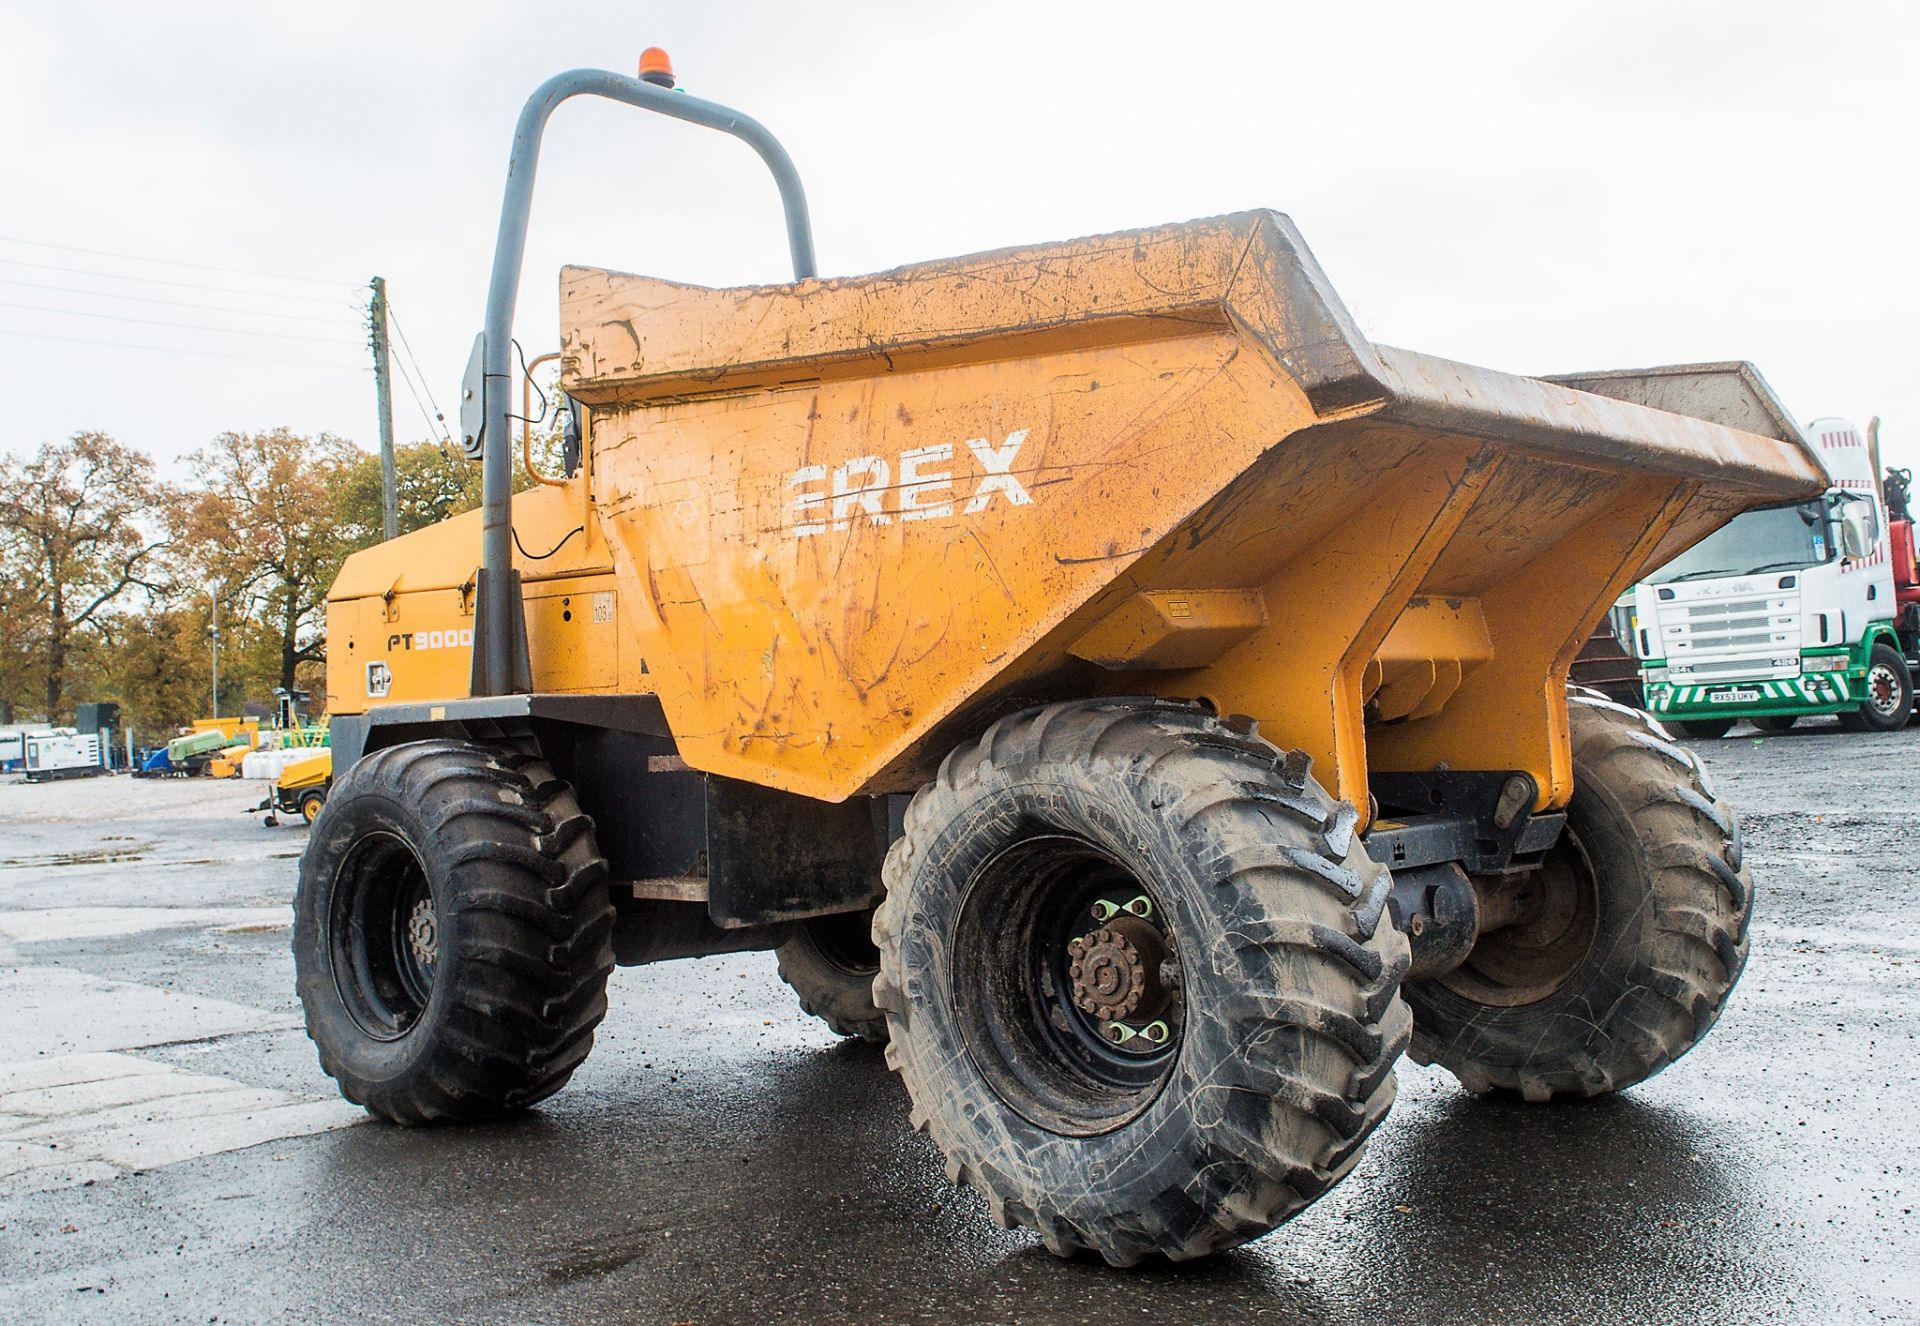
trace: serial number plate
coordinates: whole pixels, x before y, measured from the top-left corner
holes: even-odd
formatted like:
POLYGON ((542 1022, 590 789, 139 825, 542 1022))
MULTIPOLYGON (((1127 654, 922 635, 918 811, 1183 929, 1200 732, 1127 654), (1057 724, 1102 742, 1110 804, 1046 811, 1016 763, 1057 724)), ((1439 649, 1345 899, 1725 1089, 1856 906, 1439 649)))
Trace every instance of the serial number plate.
POLYGON ((1709 704, 1758 702, 1762 697, 1759 690, 1754 688, 1729 687, 1708 692, 1705 698, 1709 704))

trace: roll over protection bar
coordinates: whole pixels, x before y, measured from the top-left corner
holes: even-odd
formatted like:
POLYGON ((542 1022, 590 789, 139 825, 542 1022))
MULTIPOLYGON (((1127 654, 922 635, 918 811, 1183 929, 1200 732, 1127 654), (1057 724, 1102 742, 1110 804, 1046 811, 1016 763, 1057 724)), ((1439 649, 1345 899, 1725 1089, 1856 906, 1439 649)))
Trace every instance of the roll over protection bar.
POLYGON ((724 132, 744 142, 760 155, 780 190, 795 280, 816 275, 811 229, 803 188, 790 156, 772 134, 755 120, 731 108, 610 71, 578 69, 555 75, 534 91, 519 115, 513 139, 482 331, 477 340, 462 403, 462 438, 469 456, 477 454, 483 466, 483 525, 480 574, 477 581, 471 691, 474 696, 507 695, 531 688, 530 671, 518 575, 511 566, 511 488, 513 453, 507 425, 511 373, 509 347, 541 141, 548 118, 562 102, 579 95, 597 96, 724 132))

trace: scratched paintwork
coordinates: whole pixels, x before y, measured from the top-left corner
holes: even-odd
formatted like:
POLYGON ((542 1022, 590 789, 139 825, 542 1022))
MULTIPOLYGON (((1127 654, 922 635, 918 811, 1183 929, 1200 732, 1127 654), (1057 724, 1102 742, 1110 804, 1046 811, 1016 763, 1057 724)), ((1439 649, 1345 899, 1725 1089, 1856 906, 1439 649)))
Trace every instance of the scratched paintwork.
MULTIPOLYGON (((537 689, 656 692, 691 767, 826 799, 917 786, 944 752, 1000 712, 1043 697, 1108 693, 1202 696, 1314 756, 1321 779, 1364 809, 1367 768, 1500 768, 1533 772, 1547 806, 1571 792, 1563 686, 1571 655, 1622 586, 1743 509, 1818 491, 1825 479, 1805 445, 1367 342, 1284 217, 1250 214, 794 285, 713 290, 595 269, 567 268, 561 281, 563 384, 593 412, 586 473, 515 501, 521 547, 539 552, 584 529, 552 559, 521 558, 537 689), (579 624, 557 601, 612 592, 611 620, 579 624)), ((335 633, 351 624, 356 652, 396 621, 441 623, 464 612, 479 526, 465 517, 350 559, 330 606, 335 633)), ((465 694, 464 657, 394 662, 394 699, 465 694)), ((328 677, 336 712, 365 708, 364 689, 336 646, 328 677)))

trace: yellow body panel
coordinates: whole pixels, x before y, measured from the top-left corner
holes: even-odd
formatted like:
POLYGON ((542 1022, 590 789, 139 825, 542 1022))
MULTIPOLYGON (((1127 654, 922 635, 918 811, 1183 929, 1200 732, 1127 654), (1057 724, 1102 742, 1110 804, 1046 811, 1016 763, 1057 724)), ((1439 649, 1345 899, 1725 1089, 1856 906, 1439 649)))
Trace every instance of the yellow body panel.
MULTIPOLYGON (((593 413, 584 473, 514 499, 535 690, 655 694, 691 767, 824 799, 917 787, 947 750, 1001 713, 1045 699, 1113 693, 1202 697, 1315 757, 1319 778, 1365 811, 1368 770, 1493 769, 1531 772, 1548 807, 1571 793, 1563 683, 1573 652, 1625 584, 1746 508, 1819 492, 1826 479, 1806 445, 1371 344, 1359 335, 1285 218, 1251 214, 791 286, 716 291, 585 268, 562 276, 563 385, 593 413)), ((350 558, 329 603, 331 711, 467 695, 477 513, 350 558)))
POLYGON ((252 745, 242 744, 225 748, 214 755, 208 766, 209 776, 216 778, 236 778, 241 776, 243 758, 252 751, 252 745))
MULTIPOLYGON (((328 607, 328 700, 330 714, 360 714, 371 704, 445 699, 469 694, 473 620, 473 578, 478 559, 481 514, 475 510, 350 557, 330 592, 328 607)), ((514 528, 522 547, 545 558, 517 560, 522 570, 536 690, 561 693, 632 692, 650 689, 639 670, 639 654, 618 623, 618 594, 606 548, 586 501, 584 477, 562 485, 535 489, 514 497, 514 528)))
POLYGON ((332 778, 332 753, 330 749, 320 749, 310 756, 288 763, 282 770, 276 784, 281 791, 291 793, 315 787, 324 788, 332 778))

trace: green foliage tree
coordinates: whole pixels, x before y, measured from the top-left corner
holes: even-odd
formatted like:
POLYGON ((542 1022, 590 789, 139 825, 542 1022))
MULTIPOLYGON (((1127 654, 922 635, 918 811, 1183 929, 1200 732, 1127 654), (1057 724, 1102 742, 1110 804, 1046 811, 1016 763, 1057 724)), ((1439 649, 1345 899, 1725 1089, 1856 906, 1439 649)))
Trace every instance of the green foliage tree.
POLYGON ((37 665, 34 642, 38 613, 36 598, 26 580, 25 560, 8 554, 10 539, 0 531, 0 723, 16 723, 19 714, 39 708, 35 688, 37 665))
MULTIPOLYGON (((396 446, 395 457, 398 528, 402 535, 479 506, 481 496, 481 468, 460 454, 431 441, 396 446)), ((338 492, 336 508, 340 532, 350 550, 381 541, 384 515, 381 465, 377 455, 367 454, 356 461, 346 474, 338 492)))
POLYGON ((105 618, 82 651, 78 670, 90 695, 113 698, 121 704, 123 722, 134 728, 138 741, 149 745, 172 735, 175 730, 210 712, 211 672, 210 610, 204 595, 199 602, 173 606, 158 605, 105 618))
POLYGON ((29 672, 39 682, 37 701, 50 720, 68 713, 70 669, 80 638, 135 591, 162 592, 157 554, 166 546, 158 512, 169 496, 149 457, 100 432, 80 432, 66 442, 45 444, 26 461, 0 457, 0 603, 8 620, 0 635, 7 661, 0 666, 10 688, 29 672))
POLYGON ((365 454, 345 440, 328 433, 309 438, 281 428, 257 433, 225 432, 191 458, 199 480, 178 513, 181 540, 202 583, 218 586, 221 603, 236 617, 271 627, 276 646, 275 686, 296 687, 301 664, 324 657, 323 613, 326 590, 353 540, 342 526, 337 498, 365 454))
MULTIPOLYGON (((0 459, 0 719, 19 713, 61 715, 74 699, 116 698, 144 738, 153 739, 211 710, 212 614, 220 616, 220 708, 265 707, 283 685, 324 695, 324 597, 344 558, 383 537, 381 474, 378 458, 333 435, 305 436, 284 429, 224 433, 188 459, 195 478, 184 490, 160 484, 147 457, 98 433, 83 433, 28 460, 0 459)), ((403 535, 473 509, 481 502, 481 467, 430 440, 402 445, 395 452, 399 524, 403 535)), ((545 376, 551 405, 533 431, 534 462, 546 474, 560 473, 562 397, 550 372, 545 376)), ((516 463, 513 488, 522 492, 533 482, 516 463)))

